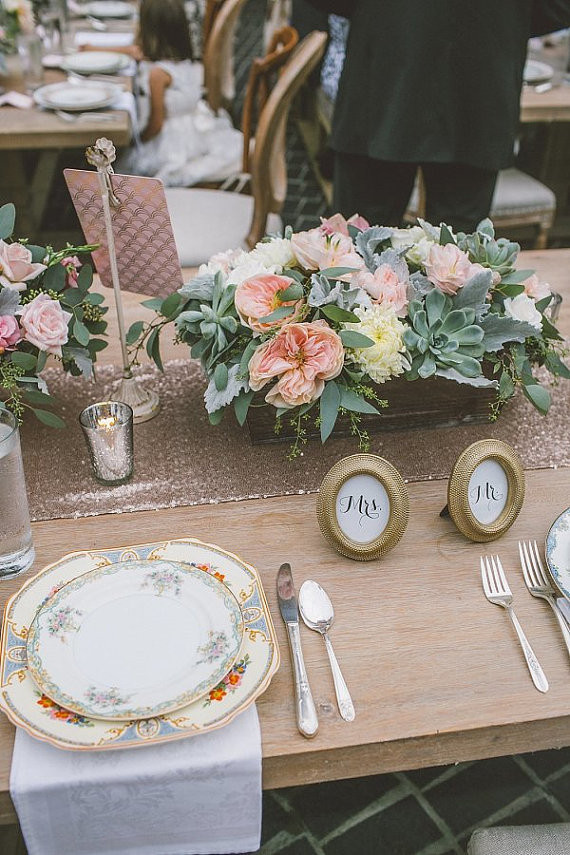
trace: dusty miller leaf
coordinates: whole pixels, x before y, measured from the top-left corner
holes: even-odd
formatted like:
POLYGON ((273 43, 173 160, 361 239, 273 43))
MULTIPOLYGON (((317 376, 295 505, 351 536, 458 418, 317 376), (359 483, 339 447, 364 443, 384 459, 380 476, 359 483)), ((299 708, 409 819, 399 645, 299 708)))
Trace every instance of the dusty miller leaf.
POLYGON ((486 352, 495 352, 501 350, 506 343, 514 341, 519 342, 524 342, 527 338, 540 336, 540 332, 537 328, 530 324, 516 320, 507 316, 501 316, 495 313, 489 313, 479 322, 479 326, 485 331, 485 336, 482 343, 486 352))
POLYGON ((231 403, 232 400, 243 391, 249 391, 249 385, 246 379, 240 378, 238 376, 240 368, 239 363, 231 366, 228 372, 227 384, 223 390, 217 390, 213 376, 210 380, 204 394, 204 398, 206 409, 209 414, 217 411, 231 403))

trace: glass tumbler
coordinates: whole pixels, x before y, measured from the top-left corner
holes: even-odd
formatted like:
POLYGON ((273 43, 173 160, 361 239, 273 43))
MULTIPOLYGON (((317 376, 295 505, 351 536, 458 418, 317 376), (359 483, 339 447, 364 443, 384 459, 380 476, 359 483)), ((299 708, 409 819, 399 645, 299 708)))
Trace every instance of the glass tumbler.
POLYGON ((133 412, 130 406, 121 402, 108 401, 92 404, 82 411, 79 418, 90 455, 94 476, 102 483, 108 485, 119 485, 128 481, 133 474, 133 412))
POLYGON ((0 580, 14 576, 28 569, 32 565, 35 555, 33 547, 27 496, 17 420, 9 410, 0 405, 0 580))
POLYGON ((35 33, 21 34, 17 36, 17 46, 23 73, 25 83, 28 90, 35 90, 43 83, 44 77, 44 71, 42 62, 43 56, 43 46, 42 41, 39 35, 35 33))

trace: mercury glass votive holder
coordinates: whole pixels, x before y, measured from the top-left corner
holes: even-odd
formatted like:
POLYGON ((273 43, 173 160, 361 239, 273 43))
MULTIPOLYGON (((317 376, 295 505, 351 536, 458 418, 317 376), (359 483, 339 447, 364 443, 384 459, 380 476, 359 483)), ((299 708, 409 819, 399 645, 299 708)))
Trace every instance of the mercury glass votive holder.
POLYGON ((128 481, 132 476, 134 455, 133 446, 133 411, 130 406, 121 402, 108 401, 91 404, 81 412, 79 419, 90 455, 94 475, 97 480, 106 485, 119 485, 128 481))

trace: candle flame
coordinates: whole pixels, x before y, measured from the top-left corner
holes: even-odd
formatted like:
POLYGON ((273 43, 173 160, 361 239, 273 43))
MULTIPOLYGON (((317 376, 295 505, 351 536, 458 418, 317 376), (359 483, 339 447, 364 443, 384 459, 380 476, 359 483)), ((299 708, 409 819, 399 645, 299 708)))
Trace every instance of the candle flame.
POLYGON ((102 416, 98 417, 97 421, 98 427, 104 428, 104 429, 108 430, 113 427, 117 424, 117 419, 113 414, 108 416, 102 416))

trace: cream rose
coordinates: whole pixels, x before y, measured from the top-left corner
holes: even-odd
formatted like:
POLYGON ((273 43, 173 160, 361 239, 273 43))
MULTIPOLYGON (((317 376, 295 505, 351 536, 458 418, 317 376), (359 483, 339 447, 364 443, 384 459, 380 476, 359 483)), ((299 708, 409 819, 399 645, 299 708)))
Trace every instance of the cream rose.
POLYGON ((519 321, 525 322, 533 326, 539 331, 542 329, 542 315, 536 308, 535 301, 524 293, 522 293, 513 298, 505 298, 504 305, 505 315, 519 321))
POLYGON ((0 285, 19 291, 25 290, 27 282, 35 278, 47 268, 44 264, 32 262, 32 253, 27 247, 18 243, 10 243, 0 240, 0 285))
POLYGON ((293 250, 298 261, 305 270, 322 270, 332 267, 344 267, 360 269, 364 266, 364 261, 355 250, 350 237, 337 232, 330 234, 325 233, 320 227, 311 230, 294 234, 291 239, 293 250))
POLYGON ((47 294, 41 293, 28 304, 19 310, 20 318, 24 339, 41 350, 58 356, 62 355, 61 346, 68 342, 68 324, 73 315, 63 310, 59 302, 50 298, 47 294))
POLYGON ((481 265, 472 263, 466 253, 461 250, 453 243, 449 243, 444 246, 435 244, 431 246, 428 258, 425 264, 426 275, 433 284, 445 293, 453 295, 470 279, 478 273, 485 271, 481 265))

